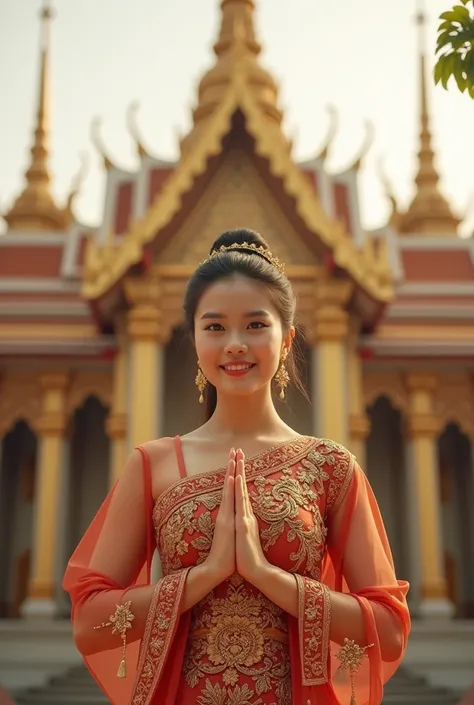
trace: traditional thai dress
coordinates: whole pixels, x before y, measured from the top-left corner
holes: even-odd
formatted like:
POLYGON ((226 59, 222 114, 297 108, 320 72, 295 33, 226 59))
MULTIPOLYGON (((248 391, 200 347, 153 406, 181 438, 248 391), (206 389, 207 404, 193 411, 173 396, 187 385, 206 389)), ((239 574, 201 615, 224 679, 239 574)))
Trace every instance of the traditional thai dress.
POLYGON ((109 698, 115 705, 351 705, 379 705, 384 685, 397 668, 403 656, 410 626, 406 597, 409 584, 396 579, 390 549, 377 504, 366 477, 349 451, 334 442, 303 436, 246 459, 246 478, 253 510, 259 524, 262 548, 268 561, 295 576, 299 602, 298 619, 287 614, 237 573, 219 585, 191 609, 183 612, 181 606, 188 571, 205 560, 211 546, 215 519, 221 502, 225 468, 194 475, 186 473, 179 439, 162 439, 159 443, 175 445, 181 477, 152 502, 149 458, 142 447, 143 474, 125 472, 106 499, 68 564, 63 585, 72 597, 72 617, 77 644, 90 671, 109 698), (330 642, 331 611, 330 589, 349 593, 360 603, 366 635, 365 644, 330 642), (396 659, 385 663, 380 646, 380 629, 395 629, 403 647, 396 659), (156 548, 160 556, 163 576, 155 585, 150 585, 151 561, 156 548), (102 557, 100 566, 93 554, 100 543, 102 557))

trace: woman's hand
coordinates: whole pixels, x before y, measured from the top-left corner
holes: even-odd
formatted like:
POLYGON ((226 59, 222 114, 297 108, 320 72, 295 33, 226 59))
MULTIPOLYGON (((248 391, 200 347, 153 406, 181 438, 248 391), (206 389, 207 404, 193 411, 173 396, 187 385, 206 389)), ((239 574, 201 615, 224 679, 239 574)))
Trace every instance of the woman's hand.
POLYGON ((224 482, 222 500, 216 520, 212 544, 209 554, 205 560, 205 564, 216 579, 216 586, 222 582, 236 571, 235 536, 235 508, 234 495, 236 463, 236 451, 230 450, 229 461, 224 482))
POLYGON ((235 493, 235 537, 236 565, 238 573, 249 582, 255 585, 263 571, 268 565, 261 546, 258 523, 253 511, 248 493, 245 474, 245 458, 242 451, 238 450, 236 454, 235 493))

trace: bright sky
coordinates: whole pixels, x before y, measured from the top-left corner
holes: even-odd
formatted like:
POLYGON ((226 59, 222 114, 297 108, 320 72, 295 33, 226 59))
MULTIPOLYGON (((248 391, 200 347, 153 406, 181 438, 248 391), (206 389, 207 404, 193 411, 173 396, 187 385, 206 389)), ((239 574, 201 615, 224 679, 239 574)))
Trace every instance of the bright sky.
MULTIPOLYGON (((191 108, 196 98, 196 83, 212 60, 211 45, 216 36, 219 16, 219 0, 53 0, 57 12, 52 29, 52 66, 51 165, 56 195, 63 200, 78 166, 80 152, 89 152, 89 172, 76 208, 79 219, 94 225, 101 220, 105 175, 90 140, 90 126, 95 115, 103 118, 102 135, 116 163, 129 170, 137 165, 132 142, 126 127, 126 108, 137 99, 140 103, 139 122, 143 140, 153 154, 169 159, 177 158, 176 133, 189 129, 191 108)), ((381 157, 403 205, 412 195, 419 132, 417 34, 413 19, 417 0, 373 0, 256 0, 258 36, 264 47, 262 60, 280 82, 287 132, 296 136, 295 157, 305 160, 319 150, 329 124, 325 106, 332 103, 339 112, 339 131, 328 166, 332 170, 343 169, 360 149, 367 117, 375 124, 375 141, 360 177, 363 222, 367 228, 382 225, 388 209, 377 174, 377 165, 381 157)), ((18 0, 0 3, 0 83, 4 102, 0 114, 0 208, 6 208, 20 189, 32 138, 39 55, 39 0, 18 0)), ((459 94, 454 86, 448 93, 430 83, 433 130, 444 190, 460 213, 469 214, 463 231, 471 233, 474 227, 474 141, 470 137, 474 120, 474 101, 459 94)), ((437 16, 454 4, 454 0, 427 0, 429 57, 432 65, 437 16)))

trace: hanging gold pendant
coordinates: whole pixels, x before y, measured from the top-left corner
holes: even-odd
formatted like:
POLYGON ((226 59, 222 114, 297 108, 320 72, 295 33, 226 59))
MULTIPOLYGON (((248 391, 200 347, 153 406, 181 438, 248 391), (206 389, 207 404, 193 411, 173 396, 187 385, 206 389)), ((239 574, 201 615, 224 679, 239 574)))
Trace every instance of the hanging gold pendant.
POLYGON ((288 354, 286 350, 284 350, 281 355, 280 364, 274 378, 277 384, 280 388, 279 396, 280 400, 284 400, 285 396, 285 390, 288 385, 290 381, 290 377, 288 372, 285 366, 285 361, 288 354))
POLYGON ((206 387, 207 383, 207 379, 204 374, 198 361, 198 370, 197 374, 195 378, 195 384, 199 392, 200 392, 199 401, 200 404, 204 403, 204 398, 203 393, 206 387))
POLYGON ((355 691, 355 684, 354 677, 367 655, 366 651, 374 645, 372 644, 365 647, 361 647, 353 641, 346 638, 343 645, 336 655, 341 664, 338 670, 347 670, 349 674, 351 690, 351 696, 350 705, 357 705, 355 691))
POLYGON ((114 614, 109 617, 109 621, 100 625, 94 627, 94 631, 100 629, 107 627, 112 627, 112 634, 118 634, 122 640, 122 658, 117 673, 118 678, 126 678, 126 635, 128 630, 132 628, 132 622, 135 617, 131 611, 131 601, 127 601, 122 605, 116 605, 116 610, 114 614))

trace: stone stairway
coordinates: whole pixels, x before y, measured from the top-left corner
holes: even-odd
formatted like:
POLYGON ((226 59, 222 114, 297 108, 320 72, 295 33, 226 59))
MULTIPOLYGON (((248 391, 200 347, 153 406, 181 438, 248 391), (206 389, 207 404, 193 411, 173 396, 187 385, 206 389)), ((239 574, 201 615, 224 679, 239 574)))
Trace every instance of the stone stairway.
MULTIPOLYGON (((78 667, 59 677, 53 678, 48 685, 42 688, 34 688, 17 695, 16 700, 17 705, 106 705, 109 701, 101 692, 84 667, 78 667)), ((386 686, 383 705, 456 705, 460 699, 460 695, 446 689, 430 687, 422 678, 413 675, 401 668, 386 686)))

